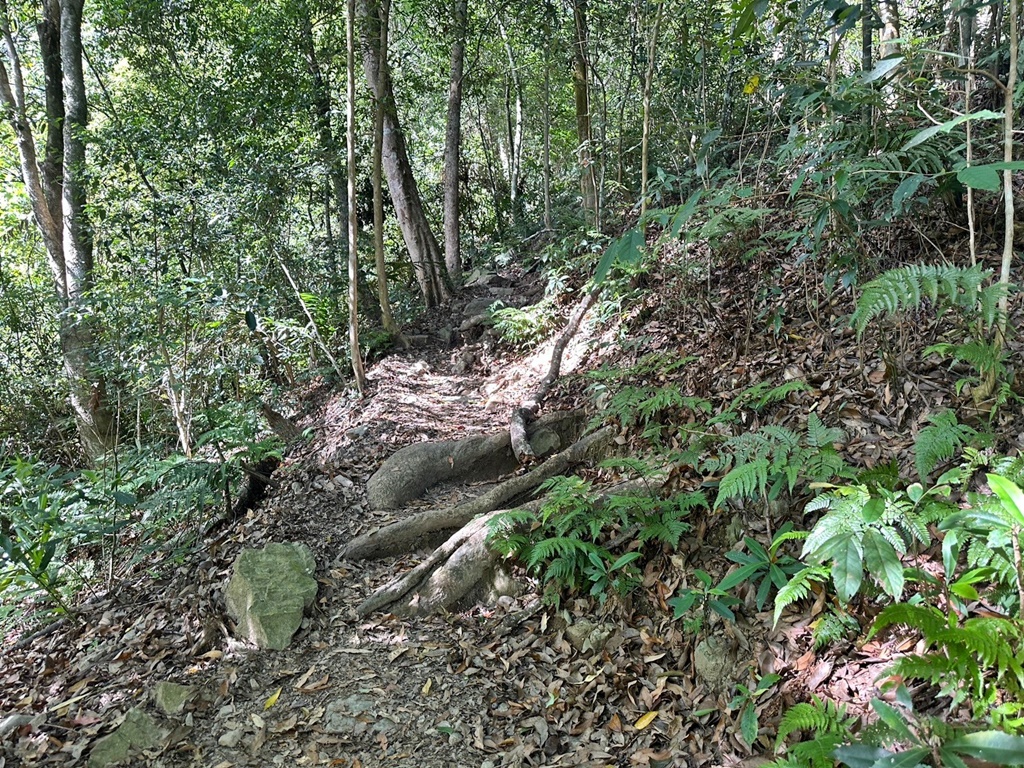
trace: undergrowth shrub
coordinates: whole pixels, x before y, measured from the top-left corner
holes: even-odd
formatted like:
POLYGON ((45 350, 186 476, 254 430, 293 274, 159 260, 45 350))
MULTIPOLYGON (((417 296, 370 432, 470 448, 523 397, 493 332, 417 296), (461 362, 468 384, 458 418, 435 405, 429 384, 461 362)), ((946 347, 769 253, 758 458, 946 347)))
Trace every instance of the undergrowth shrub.
POLYGON ((545 599, 558 604, 564 592, 588 589, 603 602, 610 590, 624 595, 638 583, 638 572, 633 563, 640 558, 642 548, 649 543, 658 543, 670 549, 677 547, 681 536, 691 528, 686 519, 693 510, 708 506, 704 495, 698 492, 682 493, 664 500, 651 493, 633 492, 603 496, 593 490, 591 483, 578 477, 555 477, 541 486, 547 494, 538 514, 527 510, 513 510, 497 516, 491 523, 489 542, 501 554, 514 558, 545 584, 545 599), (616 542, 616 553, 610 550, 612 537, 616 542))

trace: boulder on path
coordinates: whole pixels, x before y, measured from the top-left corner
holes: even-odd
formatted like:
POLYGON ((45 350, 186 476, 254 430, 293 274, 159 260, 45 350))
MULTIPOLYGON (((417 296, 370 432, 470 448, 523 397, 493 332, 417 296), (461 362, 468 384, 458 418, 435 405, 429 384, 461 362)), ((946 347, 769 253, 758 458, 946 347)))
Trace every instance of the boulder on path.
POLYGON ((262 550, 243 550, 236 559, 232 577, 225 592, 225 598, 229 615, 236 620, 238 633, 261 648, 284 650, 300 625, 304 611, 315 599, 318 583, 312 578, 315 568, 315 559, 309 548, 301 543, 285 543, 270 543, 262 550))
MULTIPOLYGON (((400 449, 387 460, 368 481, 367 494, 371 509, 394 509, 420 496, 431 487, 445 481, 476 482, 493 480, 516 469, 520 465, 513 452, 509 432, 505 430, 497 434, 476 436, 455 440, 415 443, 400 449)), ((584 425, 583 416, 578 412, 563 411, 545 415, 528 428, 531 444, 544 447, 547 455, 564 449, 577 439, 584 425)))

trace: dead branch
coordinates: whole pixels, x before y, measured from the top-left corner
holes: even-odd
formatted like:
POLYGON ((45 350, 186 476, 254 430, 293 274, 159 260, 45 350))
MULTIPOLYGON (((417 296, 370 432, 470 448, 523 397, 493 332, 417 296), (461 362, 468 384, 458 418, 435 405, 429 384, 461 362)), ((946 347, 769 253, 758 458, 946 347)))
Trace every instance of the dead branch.
POLYGON ((554 344, 549 369, 536 390, 529 396, 513 411, 510 422, 510 435, 513 450, 517 459, 521 462, 527 457, 537 456, 527 437, 527 423, 535 417, 543 401, 559 377, 561 364, 565 349, 578 330, 584 316, 600 295, 604 286, 598 285, 591 289, 574 310, 561 334, 554 344))

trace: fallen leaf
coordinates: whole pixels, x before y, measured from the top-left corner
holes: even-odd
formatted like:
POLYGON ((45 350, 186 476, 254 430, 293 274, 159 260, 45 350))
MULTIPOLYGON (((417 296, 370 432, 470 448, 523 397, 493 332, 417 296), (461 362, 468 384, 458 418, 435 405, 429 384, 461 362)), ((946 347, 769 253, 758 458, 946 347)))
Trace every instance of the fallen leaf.
POLYGON ((636 730, 642 730, 649 726, 654 721, 658 715, 658 711, 654 710, 648 712, 637 720, 634 726, 636 730))
POLYGON ((421 695, 425 696, 429 695, 432 685, 432 678, 428 677, 426 681, 421 690, 421 695))
POLYGON ((269 696, 265 702, 263 707, 264 711, 268 710, 276 704, 282 691, 280 686, 274 693, 269 696))

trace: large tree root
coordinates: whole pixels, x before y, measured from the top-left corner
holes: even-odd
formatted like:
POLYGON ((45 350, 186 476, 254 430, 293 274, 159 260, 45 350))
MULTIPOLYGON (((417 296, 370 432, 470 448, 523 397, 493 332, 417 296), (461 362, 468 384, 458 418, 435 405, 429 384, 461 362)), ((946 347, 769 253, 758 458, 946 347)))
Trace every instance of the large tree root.
MULTIPOLYGON (((436 484, 453 480, 465 482, 494 480, 517 469, 520 463, 512 452, 508 430, 497 434, 472 436, 456 440, 413 443, 399 450, 384 462, 371 478, 367 486, 367 497, 372 509, 389 509, 398 508, 436 484)), ((529 438, 545 454, 566 448, 580 437, 585 420, 581 412, 564 411, 549 414, 530 425, 529 438)))
POLYGON ((574 310, 561 334, 554 344, 548 372, 535 391, 530 395, 513 411, 510 422, 510 436, 512 448, 517 459, 521 462, 528 457, 533 457, 537 455, 528 436, 528 422, 535 418, 543 401, 560 375, 560 369, 564 352, 569 342, 578 330, 584 316, 597 299, 604 287, 599 285, 591 289, 574 310))
MULTIPOLYGON (((494 510, 473 519, 440 546, 423 562, 378 590, 357 608, 357 615, 364 617, 373 612, 386 609, 400 615, 422 615, 438 611, 453 610, 479 602, 492 602, 495 595, 510 594, 512 581, 500 563, 500 556, 486 544, 491 521, 506 510, 494 510)), ((644 479, 621 483, 605 491, 597 503, 603 503, 611 494, 630 494, 648 487, 644 479)), ((536 500, 520 508, 535 510, 540 508, 543 500, 536 500)))
POLYGON ((473 500, 447 508, 425 511, 357 537, 340 552, 340 558, 351 560, 378 558, 408 552, 422 545, 425 537, 441 532, 462 528, 475 517, 497 509, 535 489, 547 479, 563 473, 572 466, 604 451, 614 432, 612 428, 605 427, 575 443, 565 450, 553 456, 526 474, 514 477, 473 500))

